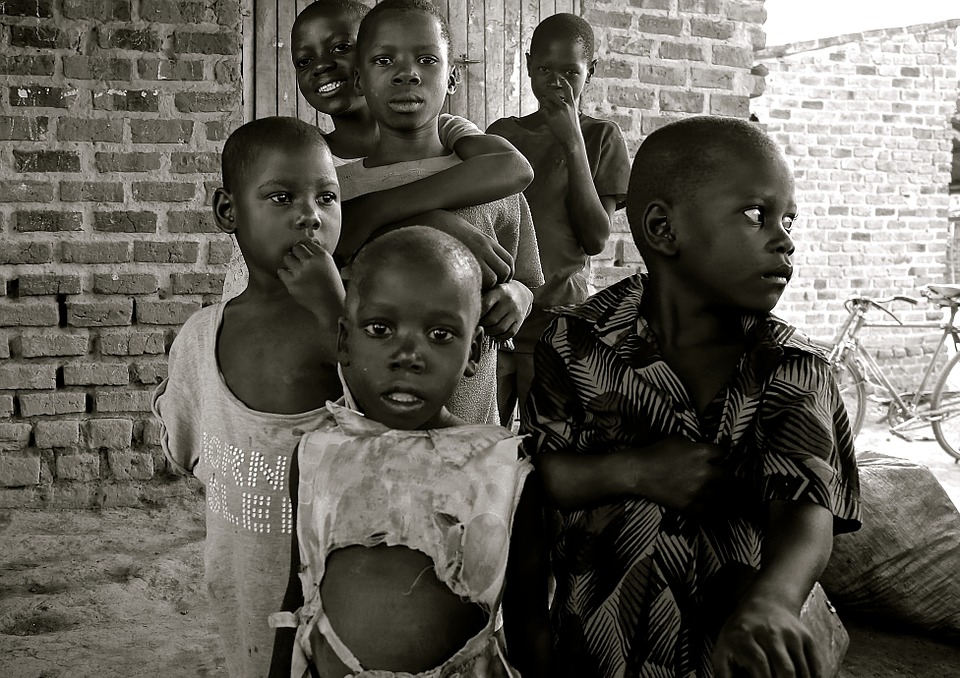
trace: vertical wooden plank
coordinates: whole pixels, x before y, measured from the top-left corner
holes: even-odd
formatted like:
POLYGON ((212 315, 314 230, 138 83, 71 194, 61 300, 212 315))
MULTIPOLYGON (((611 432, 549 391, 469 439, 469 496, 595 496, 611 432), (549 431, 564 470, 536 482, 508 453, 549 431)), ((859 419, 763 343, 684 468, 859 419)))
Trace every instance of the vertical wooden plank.
POLYGON ((256 77, 255 64, 256 60, 255 43, 255 9, 253 0, 242 0, 241 5, 242 27, 241 77, 243 116, 243 123, 252 121, 255 117, 256 77))
POLYGON ((539 20, 541 20, 556 13, 557 9, 556 8, 557 3, 556 0, 539 0, 539 20))
POLYGON ((257 0, 255 7, 255 27, 256 33, 255 44, 256 92, 254 118, 260 118, 277 114, 277 0, 257 0))
MULTIPOLYGON (((468 73, 468 85, 467 98, 469 117, 479 128, 485 129, 488 123, 486 119, 486 98, 487 92, 484 81, 485 71, 484 64, 467 64, 464 70, 468 73)), ((468 60, 485 60, 485 9, 483 0, 467 0, 468 9, 467 54, 468 60)))
POLYGON ((574 0, 556 0, 555 5, 555 13, 574 13, 574 0))
POLYGON ((292 60, 290 41, 292 27, 297 13, 297 0, 276 0, 278 9, 277 36, 277 53, 278 57, 277 80, 278 115, 297 117, 297 102, 298 92, 292 60))
POLYGON ((522 80, 526 78, 525 62, 524 55, 525 49, 521 42, 521 28, 522 0, 506 0, 504 8, 504 23, 503 88, 504 109, 503 116, 520 116, 520 93, 523 85, 522 80))
MULTIPOLYGON (((465 0, 447 0, 447 13, 451 44, 451 59, 456 63, 466 56, 469 47, 467 38, 468 26, 468 14, 465 0)), ((446 110, 451 113, 463 117, 470 117, 468 104, 470 83, 469 78, 469 67, 461 62, 459 66, 461 80, 457 92, 447 98, 446 110)))
POLYGON ((485 8, 484 69, 485 96, 486 106, 485 112, 486 126, 503 117, 504 112, 504 56, 505 52, 504 39, 505 22, 504 18, 505 4, 504 0, 486 0, 484 4, 485 8))
MULTIPOLYGON (((540 20, 540 5, 539 0, 521 0, 521 49, 523 54, 529 51, 530 43, 533 32, 540 20)), ((524 76, 521 80, 520 101, 520 115, 525 115, 535 112, 538 106, 532 92, 524 65, 524 76)))

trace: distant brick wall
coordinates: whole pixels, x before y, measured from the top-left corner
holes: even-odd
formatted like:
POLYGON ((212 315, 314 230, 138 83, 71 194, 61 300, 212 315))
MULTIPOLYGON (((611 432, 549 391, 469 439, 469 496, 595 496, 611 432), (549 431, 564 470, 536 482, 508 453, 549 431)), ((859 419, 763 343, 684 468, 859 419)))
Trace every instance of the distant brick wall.
MULTIPOLYGON (((712 114, 746 118, 750 114, 750 99, 763 91, 763 78, 752 73, 755 49, 763 46, 765 38, 761 28, 766 17, 763 0, 728 2, 721 0, 643 0, 595 2, 583 0, 584 16, 593 27, 597 38, 598 70, 583 94, 583 112, 616 121, 623 129, 631 161, 643 137, 658 127, 677 118, 697 114, 712 114)), ((618 212, 614 231, 604 252, 593 260, 592 286, 599 289, 635 272, 643 264, 630 235, 624 211, 618 212)))
MULTIPOLYGON (((951 120, 957 106, 956 33, 958 21, 882 30, 760 50, 756 58, 769 70, 763 95, 753 101, 750 108, 785 149, 796 170, 797 198, 802 216, 796 227, 796 276, 777 311, 815 336, 830 336, 845 315, 841 304, 848 296, 861 293, 872 297, 917 293, 922 284, 953 280, 955 252, 949 252, 948 189, 951 179, 951 120)), ((921 351, 930 350, 929 330, 867 330, 864 339, 892 366, 906 384, 916 378, 921 351)), ((940 316, 925 306, 901 314, 904 320, 920 321, 940 316)))
POLYGON ((205 2, 164 0, 5 0, 0 3, 0 270, 0 506, 76 506, 136 504, 183 488, 168 484, 148 403, 152 389, 166 374, 165 353, 179 325, 205 301, 218 298, 230 242, 213 227, 208 196, 219 180, 219 148, 227 133, 240 122, 240 4, 232 0, 205 2))

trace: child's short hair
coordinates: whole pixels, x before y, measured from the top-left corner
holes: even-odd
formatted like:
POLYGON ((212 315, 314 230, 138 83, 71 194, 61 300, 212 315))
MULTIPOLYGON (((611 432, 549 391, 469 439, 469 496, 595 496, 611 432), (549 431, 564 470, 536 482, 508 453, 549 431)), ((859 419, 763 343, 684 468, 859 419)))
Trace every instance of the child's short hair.
POLYGON ((359 251, 350 266, 348 292, 354 290, 356 294, 366 278, 385 268, 388 263, 398 259, 405 262, 416 262, 426 276, 433 267, 450 269, 472 289, 476 289, 478 311, 482 289, 482 274, 478 261, 464 244, 452 236, 434 228, 423 226, 409 226, 390 231, 377 237, 365 244, 359 251))
POLYGON ((292 117, 272 116, 254 120, 243 125, 230 134, 224 145, 221 156, 221 167, 223 187, 229 192, 233 192, 243 179, 243 175, 260 154, 267 150, 297 150, 309 145, 321 147, 325 153, 331 153, 318 127, 292 117))
POLYGON ((360 22, 366 14, 370 11, 371 7, 358 0, 316 0, 311 4, 299 12, 294 23, 294 28, 296 28, 302 17, 310 17, 319 12, 336 12, 349 19, 360 22))
POLYGON ((369 11, 363 19, 358 30, 357 41, 357 51, 362 53, 364 41, 369 39, 369 34, 377 24, 381 15, 390 10, 401 11, 418 11, 426 13, 436 18, 439 24, 442 38, 445 42, 449 50, 451 43, 449 26, 446 18, 435 4, 429 0, 383 0, 369 11))
POLYGON ((593 58, 595 47, 594 33, 590 24, 582 18, 576 15, 568 13, 558 13, 543 19, 536 27, 532 36, 529 50, 531 54, 539 49, 542 43, 552 39, 564 39, 581 46, 584 57, 589 61, 593 58))
POLYGON ((733 152, 782 155, 781 149, 759 125, 743 119, 717 116, 693 116, 672 122, 654 131, 643 140, 633 161, 627 196, 627 217, 635 236, 647 206, 652 200, 659 199, 677 202, 694 193, 698 185, 706 183, 721 171, 733 152))

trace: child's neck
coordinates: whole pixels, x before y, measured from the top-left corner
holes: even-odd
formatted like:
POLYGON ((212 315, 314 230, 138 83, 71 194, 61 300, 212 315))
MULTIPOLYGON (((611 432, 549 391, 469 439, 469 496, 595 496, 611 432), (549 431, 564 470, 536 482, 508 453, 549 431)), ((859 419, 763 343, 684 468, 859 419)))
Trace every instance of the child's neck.
POLYGON ((727 345, 741 342, 743 338, 743 329, 741 319, 738 315, 726 312, 720 312, 714 307, 687 299, 679 299, 669 294, 652 294, 643 296, 642 311, 662 348, 685 349, 692 349, 715 345, 727 345))
POLYGON ((334 127, 333 131, 324 136, 333 154, 339 158, 346 159, 365 158, 377 148, 380 136, 378 125, 370 114, 368 109, 364 106, 361 110, 353 111, 349 113, 331 117, 334 127))
POLYGON ((437 120, 433 118, 433 122, 415 130, 399 130, 387 128, 381 126, 379 142, 376 149, 370 154, 364 162, 365 167, 374 167, 414 160, 420 160, 447 155, 449 152, 440 141, 437 120))

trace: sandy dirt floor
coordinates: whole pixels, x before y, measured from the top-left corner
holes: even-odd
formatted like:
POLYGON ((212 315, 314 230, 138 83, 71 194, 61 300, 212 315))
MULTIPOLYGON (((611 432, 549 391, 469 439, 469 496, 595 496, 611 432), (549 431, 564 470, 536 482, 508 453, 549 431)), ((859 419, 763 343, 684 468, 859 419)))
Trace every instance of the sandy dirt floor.
MULTIPOLYGON (((0 510, 0 678, 112 678, 226 676, 211 618, 205 609, 201 580, 204 529, 202 500, 198 491, 193 499, 173 499, 153 508, 83 511, 0 510)), ((960 647, 909 634, 847 622, 851 643, 841 674, 842 678, 960 677, 960 647)), ((904 457, 930 467, 956 503, 960 506, 960 468, 932 441, 905 442, 872 423, 858 440, 858 448, 904 457)))

